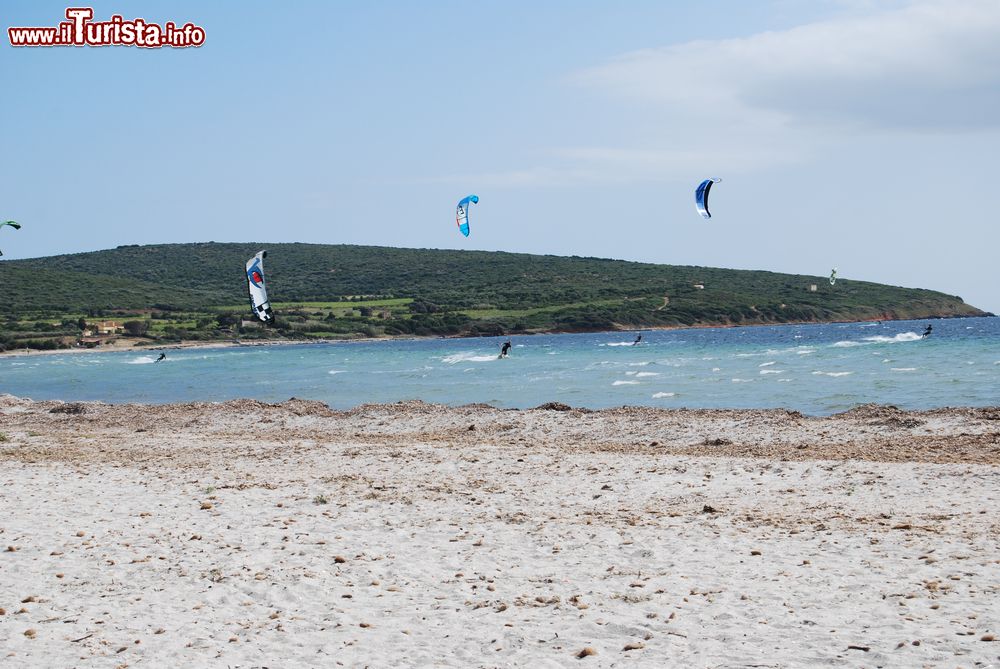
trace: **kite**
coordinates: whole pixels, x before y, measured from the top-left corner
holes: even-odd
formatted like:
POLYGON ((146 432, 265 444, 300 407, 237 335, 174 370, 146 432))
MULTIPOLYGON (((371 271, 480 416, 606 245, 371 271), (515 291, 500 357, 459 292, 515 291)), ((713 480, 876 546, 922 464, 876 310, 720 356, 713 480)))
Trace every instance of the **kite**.
POLYGON ((456 222, 461 232, 464 236, 468 237, 470 233, 469 220, 469 207, 470 203, 478 203, 479 199, 477 195, 470 195, 459 201, 456 211, 456 222))
POLYGON ((708 201, 709 193, 713 184, 721 181, 721 179, 715 178, 711 178, 703 181, 697 188, 695 193, 696 199, 696 207, 699 214, 706 219, 711 219, 711 214, 708 208, 708 201))
MULTIPOLYGON (((17 230, 21 229, 21 225, 13 221, 8 220, 0 224, 0 228, 5 226, 9 226, 17 230)), ((2 251, 0 251, 0 256, 3 256, 2 251)))
POLYGON ((267 251, 260 251, 246 263, 246 276, 248 283, 248 292, 253 312, 260 320, 266 323, 274 320, 273 314, 267 294, 264 276, 263 260, 267 255, 267 251))

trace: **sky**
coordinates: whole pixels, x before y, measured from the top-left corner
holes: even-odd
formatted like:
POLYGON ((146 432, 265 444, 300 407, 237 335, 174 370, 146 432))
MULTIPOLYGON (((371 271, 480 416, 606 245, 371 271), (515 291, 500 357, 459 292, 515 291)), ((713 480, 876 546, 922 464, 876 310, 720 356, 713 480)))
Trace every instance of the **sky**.
POLYGON ((1000 3, 995 0, 700 0, 397 1, 93 2, 95 21, 117 14, 163 24, 193 22, 207 31, 203 47, 183 49, 108 47, 12 48, 5 32, 9 26, 56 26, 68 5, 44 0, 0 1, 0 220, 15 219, 25 227, 0 229, 0 246, 6 260, 96 250, 122 245, 206 241, 342 243, 425 248, 498 250, 828 275, 943 291, 1000 314, 1000 186, 1000 3), (708 176, 723 179, 712 190, 712 220, 705 221, 694 211, 694 187, 708 176), (462 238, 454 223, 455 203, 472 192, 481 198, 471 211, 472 235, 462 238))

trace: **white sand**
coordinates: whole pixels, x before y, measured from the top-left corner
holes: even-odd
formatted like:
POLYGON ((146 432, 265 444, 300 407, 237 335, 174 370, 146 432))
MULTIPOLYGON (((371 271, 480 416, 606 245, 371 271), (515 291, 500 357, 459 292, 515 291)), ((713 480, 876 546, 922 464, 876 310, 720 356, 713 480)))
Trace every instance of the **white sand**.
POLYGON ((917 414, 872 407, 824 420, 778 411, 503 411, 479 407, 449 409, 416 403, 333 412, 320 405, 296 401, 273 407, 253 402, 155 407, 84 405, 82 414, 50 412, 58 403, 38 403, 0 397, 0 575, 0 667, 312 666, 986 667, 1000 664, 1000 623, 1000 410, 947 410, 917 414))

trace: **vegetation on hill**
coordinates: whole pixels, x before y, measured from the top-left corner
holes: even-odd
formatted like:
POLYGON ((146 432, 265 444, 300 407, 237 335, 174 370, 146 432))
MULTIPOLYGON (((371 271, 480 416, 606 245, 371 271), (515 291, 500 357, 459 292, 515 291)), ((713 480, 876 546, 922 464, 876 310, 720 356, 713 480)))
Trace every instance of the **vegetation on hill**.
POLYGON ((660 265, 594 258, 543 256, 499 252, 410 249, 340 245, 203 243, 120 247, 104 251, 0 262, 0 280, 6 288, 5 323, 0 326, 0 347, 71 345, 88 324, 104 320, 129 321, 131 332, 159 342, 186 339, 365 337, 388 335, 466 335, 550 331, 578 331, 669 326, 755 324, 812 321, 920 318, 982 315, 959 298, 937 292, 842 279, 832 287, 825 277, 700 267, 660 265), (263 247, 270 251, 264 269, 278 321, 268 329, 253 326, 247 302, 243 268, 247 258, 263 247))

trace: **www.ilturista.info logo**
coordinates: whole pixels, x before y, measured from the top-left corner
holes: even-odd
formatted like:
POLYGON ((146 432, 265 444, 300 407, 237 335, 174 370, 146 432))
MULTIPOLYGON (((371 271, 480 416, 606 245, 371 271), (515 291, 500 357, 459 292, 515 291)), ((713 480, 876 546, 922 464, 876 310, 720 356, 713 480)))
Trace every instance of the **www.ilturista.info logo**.
POLYGON ((9 27, 8 32, 10 44, 15 47, 94 46, 132 46, 148 48, 175 47, 199 47, 206 41, 205 29, 189 22, 180 27, 170 20, 161 26, 155 23, 148 23, 142 18, 126 20, 120 15, 113 15, 109 21, 93 22, 94 10, 88 7, 66 8, 65 15, 68 20, 61 22, 55 27, 9 27))

